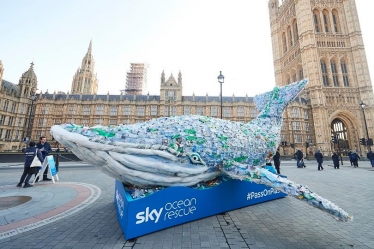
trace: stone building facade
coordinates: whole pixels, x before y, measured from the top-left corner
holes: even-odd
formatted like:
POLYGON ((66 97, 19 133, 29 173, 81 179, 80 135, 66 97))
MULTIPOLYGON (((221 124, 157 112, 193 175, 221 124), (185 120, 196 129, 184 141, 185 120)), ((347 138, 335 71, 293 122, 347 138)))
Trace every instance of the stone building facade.
MULTIPOLYGON (((120 123, 129 124, 145 121, 151 119, 165 116, 197 114, 220 118, 220 98, 216 96, 183 96, 182 72, 178 73, 177 80, 172 74, 166 79, 164 71, 161 73, 160 86, 160 95, 112 95, 108 94, 104 95, 90 94, 40 93, 36 94, 37 98, 33 104, 31 97, 38 86, 32 64, 29 70, 23 74, 18 85, 2 80, 2 85, 0 93, 0 115, 4 116, 5 122, 0 127, 4 132, 0 133, 0 151, 12 151, 19 150, 25 146, 24 139, 28 133, 28 118, 31 117, 30 122, 31 140, 37 140, 44 134, 54 147, 53 139, 49 133, 50 127, 55 124, 68 123, 73 123, 91 126, 98 125, 115 125, 120 123), (29 83, 26 93, 23 89, 24 82, 29 83), (6 121, 12 116, 13 122, 6 121), (15 106, 14 110, 8 106, 15 106)), ((248 122, 257 116, 257 110, 251 96, 240 97, 232 96, 222 98, 223 104, 223 118, 241 122, 248 122)), ((303 142, 313 137, 313 130, 308 126, 303 126, 295 121, 303 122, 309 119, 309 111, 307 103, 304 98, 298 98, 291 105, 289 111, 293 113, 296 126, 293 142, 303 148, 303 142)), ((282 136, 288 138, 288 128, 284 127, 282 136)), ((285 154, 293 153, 294 149, 285 147, 285 154)))
MULTIPOLYGON (((374 114, 373 104, 374 98, 359 21, 355 0, 285 0, 280 4, 278 0, 270 0, 268 4, 271 27, 271 36, 272 42, 276 84, 283 85, 307 77, 310 82, 305 91, 305 98, 310 108, 310 125, 315 133, 313 141, 314 146, 326 153, 337 149, 337 145, 331 143, 331 136, 336 134, 339 138, 339 144, 343 150, 352 149, 364 152, 365 147, 360 147, 359 138, 367 138, 364 119, 365 113, 369 137, 373 137, 373 118, 374 114), (364 113, 360 105, 362 100, 366 105, 364 113)), ((286 114, 286 125, 292 123, 292 118, 286 114)))

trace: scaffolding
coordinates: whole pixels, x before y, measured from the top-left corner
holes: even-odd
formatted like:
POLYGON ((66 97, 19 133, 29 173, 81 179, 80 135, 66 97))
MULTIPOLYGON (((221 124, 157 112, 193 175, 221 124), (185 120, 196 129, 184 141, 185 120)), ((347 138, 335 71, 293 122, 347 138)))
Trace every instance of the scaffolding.
POLYGON ((142 95, 146 89, 147 87, 147 66, 143 63, 131 63, 131 65, 130 72, 127 72, 126 83, 125 94, 128 95, 142 95))

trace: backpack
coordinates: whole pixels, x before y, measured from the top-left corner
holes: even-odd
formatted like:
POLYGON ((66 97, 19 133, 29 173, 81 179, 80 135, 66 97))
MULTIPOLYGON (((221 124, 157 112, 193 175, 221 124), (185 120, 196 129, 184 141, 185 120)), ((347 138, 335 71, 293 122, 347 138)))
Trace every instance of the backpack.
POLYGON ((354 160, 358 159, 357 158, 357 154, 356 153, 352 153, 351 155, 351 159, 354 160))

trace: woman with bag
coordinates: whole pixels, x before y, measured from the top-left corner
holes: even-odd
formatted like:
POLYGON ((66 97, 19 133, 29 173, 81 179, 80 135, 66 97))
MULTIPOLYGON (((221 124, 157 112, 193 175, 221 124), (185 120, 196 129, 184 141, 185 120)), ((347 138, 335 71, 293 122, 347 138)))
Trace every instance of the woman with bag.
POLYGON ((24 188, 30 187, 34 186, 28 183, 32 175, 39 172, 41 166, 44 160, 43 159, 41 152, 35 147, 36 143, 32 141, 29 143, 29 147, 25 150, 25 159, 24 170, 19 182, 16 187, 22 187, 23 182, 24 184, 24 188))

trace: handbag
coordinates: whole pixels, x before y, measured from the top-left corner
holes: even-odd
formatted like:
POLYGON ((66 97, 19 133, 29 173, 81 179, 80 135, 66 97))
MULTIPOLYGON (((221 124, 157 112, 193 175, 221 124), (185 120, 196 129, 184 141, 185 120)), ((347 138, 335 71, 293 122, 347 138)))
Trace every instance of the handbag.
POLYGON ((34 158, 30 166, 31 167, 41 167, 42 165, 42 164, 37 156, 37 150, 36 150, 34 158))

